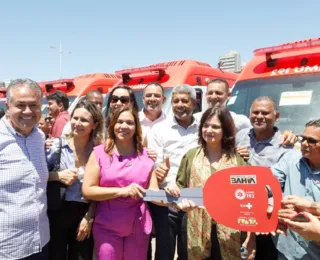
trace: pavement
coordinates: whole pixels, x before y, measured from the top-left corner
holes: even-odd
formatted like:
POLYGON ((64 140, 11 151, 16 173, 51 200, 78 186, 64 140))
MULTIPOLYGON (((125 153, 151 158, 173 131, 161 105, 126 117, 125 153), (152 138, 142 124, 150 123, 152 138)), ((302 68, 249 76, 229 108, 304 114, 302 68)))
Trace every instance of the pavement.
MULTIPOLYGON (((152 246, 152 259, 154 259, 155 255, 155 238, 152 238, 152 242, 151 240, 152 246)), ((177 256, 177 252, 176 250, 174 259, 177 259, 178 255, 177 256)))

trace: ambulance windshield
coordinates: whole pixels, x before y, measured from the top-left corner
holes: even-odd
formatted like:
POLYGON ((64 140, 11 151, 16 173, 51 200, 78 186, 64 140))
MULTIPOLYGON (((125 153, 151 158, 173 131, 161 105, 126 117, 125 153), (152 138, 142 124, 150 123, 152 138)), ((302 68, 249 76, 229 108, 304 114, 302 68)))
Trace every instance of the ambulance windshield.
POLYGON ((231 97, 228 102, 228 108, 232 111, 249 116, 250 111, 250 107, 254 99, 260 96, 269 96, 279 105, 280 118, 276 124, 277 127, 281 130, 291 130, 297 134, 303 133, 304 126, 309 121, 313 119, 320 118, 320 75, 312 75, 299 75, 284 77, 280 77, 242 81, 237 82, 233 88, 231 97))

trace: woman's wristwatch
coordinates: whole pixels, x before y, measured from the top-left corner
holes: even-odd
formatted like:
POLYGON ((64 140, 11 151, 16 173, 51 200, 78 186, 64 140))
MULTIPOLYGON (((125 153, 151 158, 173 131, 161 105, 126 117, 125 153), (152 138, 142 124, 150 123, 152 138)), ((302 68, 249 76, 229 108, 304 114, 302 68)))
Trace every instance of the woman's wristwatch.
POLYGON ((87 213, 84 217, 89 223, 93 223, 94 219, 94 217, 88 216, 87 213))

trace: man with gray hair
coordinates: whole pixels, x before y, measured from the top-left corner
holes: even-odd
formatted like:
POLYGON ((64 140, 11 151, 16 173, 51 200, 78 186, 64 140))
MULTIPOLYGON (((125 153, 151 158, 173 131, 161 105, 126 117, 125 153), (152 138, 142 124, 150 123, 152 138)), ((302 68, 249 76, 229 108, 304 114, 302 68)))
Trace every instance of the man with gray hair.
MULTIPOLYGON (((194 88, 186 84, 182 84, 174 88, 172 92, 172 96, 171 105, 172 103, 173 116, 167 118, 159 124, 154 126, 148 139, 149 143, 149 148, 154 149, 157 155, 156 166, 156 172, 158 180, 162 181, 160 185, 161 190, 167 188, 173 185, 175 186, 176 178, 182 157, 188 150, 197 146, 198 132, 198 121, 192 116, 196 105, 196 93, 194 88)), ((156 231, 156 248, 155 259, 165 259, 169 260, 174 259, 176 240, 176 236, 178 239, 178 253, 179 259, 187 259, 187 241, 185 216, 184 212, 180 211, 179 212, 174 209, 155 205, 151 205, 151 211, 156 231)))
POLYGON ((41 117, 42 93, 41 89, 37 83, 29 79, 18 79, 10 82, 7 91, 7 116, 0 119, 0 188, 1 192, 0 199, 0 259, 9 259, 44 260, 48 258, 49 226, 47 215, 47 204, 46 191, 48 176, 47 163, 46 163, 44 147, 44 134, 36 127, 41 117))

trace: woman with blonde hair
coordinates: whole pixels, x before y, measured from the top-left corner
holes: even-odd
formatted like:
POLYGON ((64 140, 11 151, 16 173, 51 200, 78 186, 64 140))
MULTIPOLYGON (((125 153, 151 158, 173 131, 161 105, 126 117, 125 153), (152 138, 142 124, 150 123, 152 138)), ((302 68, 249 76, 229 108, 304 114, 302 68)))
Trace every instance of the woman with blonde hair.
POLYGON ((71 115, 70 121, 71 125, 71 132, 66 136, 54 139, 52 146, 47 151, 47 161, 50 172, 47 192, 48 200, 48 214, 50 226, 49 259, 56 260, 76 259, 83 260, 91 260, 93 253, 93 241, 91 235, 91 230, 94 214, 94 203, 84 199, 82 195, 81 189, 84 171, 83 169, 87 162, 90 154, 94 146, 99 144, 102 140, 103 118, 101 113, 94 104, 85 100, 78 103, 71 115))

